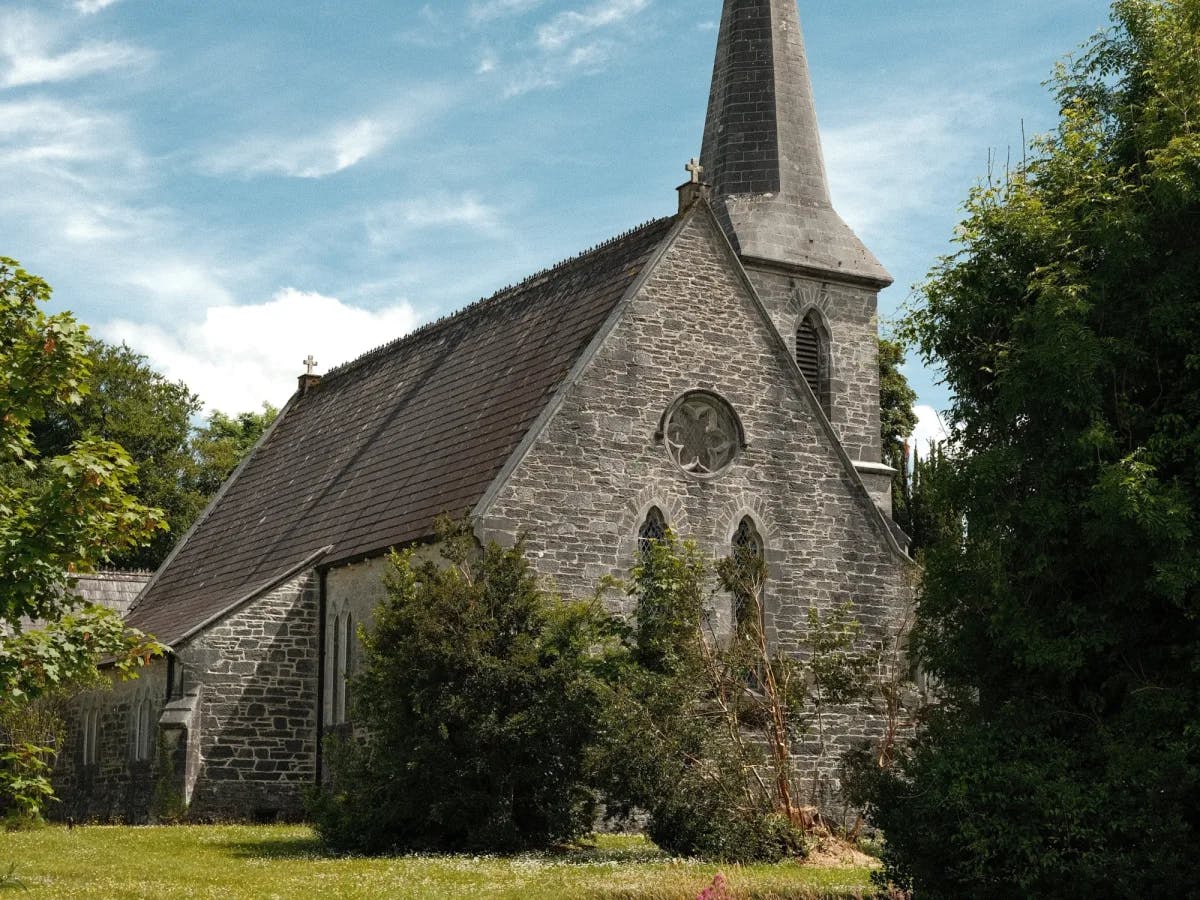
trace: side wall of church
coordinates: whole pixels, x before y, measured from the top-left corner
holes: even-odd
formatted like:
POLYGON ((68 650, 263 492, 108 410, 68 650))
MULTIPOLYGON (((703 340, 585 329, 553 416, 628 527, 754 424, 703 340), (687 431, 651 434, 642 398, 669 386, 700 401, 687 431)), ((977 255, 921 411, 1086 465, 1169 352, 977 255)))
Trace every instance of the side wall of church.
POLYGON ((66 732, 63 747, 56 761, 53 783, 60 802, 52 805, 48 813, 57 819, 71 818, 78 822, 117 821, 139 824, 147 820, 155 789, 154 752, 149 753, 145 759, 137 759, 134 741, 136 711, 143 700, 150 705, 149 722, 156 722, 165 702, 166 684, 166 662, 156 659, 132 681, 122 681, 109 673, 110 687, 86 692, 69 705, 65 720, 66 732), (95 761, 84 759, 84 731, 87 714, 97 713, 95 761))
MULTIPOLYGON (((510 541, 527 528, 529 555, 565 596, 590 596, 602 576, 626 573, 636 558, 638 529, 651 506, 658 506, 676 532, 695 541, 710 557, 728 556, 737 524, 748 514, 765 540, 769 577, 765 601, 767 630, 779 648, 793 652, 810 608, 827 609, 848 601, 871 634, 880 638, 896 626, 909 600, 908 564, 888 547, 865 490, 846 470, 795 381, 796 377, 725 256, 706 218, 695 216, 657 267, 539 437, 496 496, 479 525, 480 537, 510 541), (742 419, 748 445, 728 472, 710 481, 689 477, 674 464, 657 434, 663 414, 682 393, 696 389, 713 391, 729 401, 742 419)), ((863 715, 848 715, 836 724, 835 751, 867 736, 879 726, 863 715)), ((716 611, 726 628, 732 615, 727 597, 716 611)), ((630 614, 627 599, 614 597, 614 606, 630 614)))
POLYGON ((810 311, 815 310, 828 332, 830 364, 831 421, 851 459, 869 462, 881 462, 879 393, 877 293, 873 289, 822 281, 774 270, 749 269, 748 273, 765 307, 790 350, 794 353, 798 326, 810 311))
POLYGON ((302 816, 304 791, 315 782, 319 629, 319 580, 311 571, 261 597, 200 633, 179 651, 185 689, 200 687, 197 735, 201 762, 187 815, 193 819, 296 818, 302 816))

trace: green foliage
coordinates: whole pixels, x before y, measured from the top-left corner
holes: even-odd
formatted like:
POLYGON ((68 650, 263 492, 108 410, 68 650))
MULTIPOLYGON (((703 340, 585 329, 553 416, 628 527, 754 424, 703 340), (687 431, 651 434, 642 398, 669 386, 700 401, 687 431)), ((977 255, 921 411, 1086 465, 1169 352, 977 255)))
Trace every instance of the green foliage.
POLYGON ((885 462, 898 468, 904 444, 909 440, 917 424, 917 417, 913 407, 918 397, 899 368, 905 363, 904 348, 902 344, 882 337, 879 341, 879 358, 881 437, 884 450, 885 462))
POLYGON ((910 550, 915 558, 920 558, 924 549, 939 542, 958 540, 962 530, 962 515, 948 493, 950 468, 944 444, 930 444, 923 456, 918 448, 913 448, 907 466, 900 469, 900 473, 893 486, 894 518, 911 540, 910 550))
POLYGON ((160 512, 141 505, 129 492, 136 476, 128 454, 116 443, 83 437, 52 457, 39 456, 33 437, 34 426, 80 403, 88 388, 89 366, 86 331, 65 314, 47 317, 38 305, 49 301, 50 289, 45 282, 21 270, 14 261, 0 257, 0 584, 0 622, 15 623, 22 617, 49 618, 65 604, 68 571, 89 571, 95 564, 145 542, 162 524, 160 512))
POLYGON ((41 813, 44 806, 55 797, 50 781, 52 752, 48 747, 33 744, 24 743, 0 748, 0 822, 8 831, 38 827, 44 824, 41 813))
POLYGON ((736 598, 743 613, 731 638, 716 635, 705 614, 712 605, 709 569, 693 544, 681 543, 670 532, 663 541, 650 542, 632 572, 629 590, 637 605, 636 621, 627 638, 630 650, 628 665, 618 671, 597 768, 607 798, 649 812, 648 834, 662 847, 680 855, 744 862, 804 856, 812 833, 825 828, 815 805, 827 736, 826 722, 835 707, 866 700, 879 651, 867 645, 848 607, 811 615, 798 656, 779 653, 766 637, 762 599, 767 567, 761 557, 745 548, 716 565, 721 587, 736 598), (812 778, 796 769, 796 744, 802 738, 809 738, 818 746, 812 778))
POLYGON ((190 478, 190 486, 207 501, 233 472, 276 418, 279 410, 264 402, 261 412, 244 412, 232 417, 215 410, 204 427, 197 429, 191 440, 191 449, 193 456, 193 469, 190 478))
POLYGON ((900 369, 905 360, 903 344, 880 337, 878 355, 880 390, 880 413, 882 461, 902 474, 893 483, 893 516, 902 528, 906 496, 902 488, 903 476, 907 474, 909 440, 918 422, 914 407, 917 396, 900 369))
POLYGON ((89 371, 80 403, 60 407, 32 426, 35 445, 41 457, 54 457, 89 436, 120 444, 136 467, 138 478, 130 487, 130 494, 145 505, 161 509, 168 528, 156 534, 150 542, 112 554, 107 564, 123 569, 156 568, 166 556, 176 538, 184 533, 201 509, 207 497, 192 486, 191 420, 201 409, 200 399, 181 382, 171 382, 147 365, 146 358, 124 345, 114 346, 90 339, 86 346, 89 371))
POLYGON ((940 461, 938 513, 965 523, 927 549, 915 649, 945 696, 915 748, 874 789, 875 816, 888 835, 886 862, 896 881, 915 884, 921 898, 976 896, 1185 896, 1195 892, 1195 860, 1200 857, 1200 478, 1200 240, 1200 0, 1121 0, 1114 5, 1115 28, 1097 39, 1055 79, 1061 117, 1057 132, 1038 141, 1028 162, 1004 183, 989 181, 972 194, 958 238, 962 249, 935 268, 907 334, 928 360, 941 366, 953 396, 951 448, 940 461))
POLYGON ((592 829, 595 802, 585 783, 585 752, 600 726, 603 677, 610 664, 612 622, 596 602, 565 602, 541 592, 521 544, 510 550, 493 545, 475 551, 469 533, 442 526, 443 565, 407 552, 392 555, 386 599, 375 611, 373 627, 363 634, 363 668, 351 685, 353 720, 364 731, 360 739, 333 739, 328 749, 333 788, 315 798, 313 810, 321 838, 332 848, 371 853, 399 850, 507 850, 544 847, 576 838, 592 829))
POLYGON ((88 572, 97 564, 142 544, 163 526, 160 511, 142 506, 130 492, 136 483, 133 464, 122 446, 84 434, 64 435, 49 454, 41 454, 35 435, 50 433, 52 423, 66 423, 92 387, 87 333, 66 314, 47 317, 38 305, 47 302, 51 293, 47 283, 21 270, 14 261, 0 257, 0 723, 7 723, 0 746, 0 803, 22 821, 36 820, 51 794, 47 778, 54 755, 54 744, 23 738, 14 723, 32 723, 50 697, 94 677, 94 665, 104 657, 114 658, 121 674, 131 674, 160 648, 140 633, 127 631, 116 614, 100 607, 82 607, 72 593, 70 572, 88 572), (21 630, 25 618, 45 620, 44 628, 21 630))

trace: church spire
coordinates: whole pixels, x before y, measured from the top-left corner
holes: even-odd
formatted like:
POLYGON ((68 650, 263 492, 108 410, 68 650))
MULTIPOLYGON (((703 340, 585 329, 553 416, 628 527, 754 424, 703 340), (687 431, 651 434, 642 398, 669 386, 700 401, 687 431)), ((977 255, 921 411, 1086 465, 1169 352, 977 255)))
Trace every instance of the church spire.
POLYGON ((714 193, 713 204, 734 246, 750 266, 757 260, 885 285, 893 279, 831 207, 806 55, 795 0, 724 0, 701 161, 714 193))

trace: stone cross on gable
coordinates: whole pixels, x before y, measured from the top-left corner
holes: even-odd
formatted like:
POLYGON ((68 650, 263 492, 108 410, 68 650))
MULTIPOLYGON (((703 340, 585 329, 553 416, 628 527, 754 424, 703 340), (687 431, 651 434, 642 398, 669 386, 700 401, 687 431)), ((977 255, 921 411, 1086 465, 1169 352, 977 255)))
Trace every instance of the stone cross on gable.
POLYGON ((314 370, 318 363, 314 358, 312 354, 309 354, 307 358, 302 362, 306 366, 307 374, 312 375, 314 370))
POLYGON ((692 184, 699 184, 701 175, 704 171, 704 167, 700 165, 698 159, 693 158, 684 167, 686 171, 690 173, 692 184))

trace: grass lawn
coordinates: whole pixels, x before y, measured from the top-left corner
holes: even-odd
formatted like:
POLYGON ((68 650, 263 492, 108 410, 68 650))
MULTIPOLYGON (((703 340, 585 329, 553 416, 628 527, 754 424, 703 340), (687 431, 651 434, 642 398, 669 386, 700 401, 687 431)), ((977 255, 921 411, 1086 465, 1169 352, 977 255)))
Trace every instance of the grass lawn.
POLYGON ((736 867, 670 859, 641 837, 603 836, 595 847, 559 854, 506 857, 420 856, 375 859, 330 857, 322 853, 310 829, 300 826, 202 826, 150 828, 87 826, 70 831, 56 827, 33 832, 0 833, 0 877, 15 863, 18 883, 0 888, 0 897, 23 898, 216 898, 521 898, 527 900, 558 898, 641 898, 649 900, 693 898, 722 870, 736 898, 848 898, 869 890, 868 869, 788 864, 736 867))

